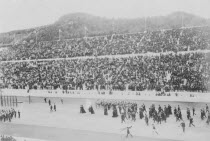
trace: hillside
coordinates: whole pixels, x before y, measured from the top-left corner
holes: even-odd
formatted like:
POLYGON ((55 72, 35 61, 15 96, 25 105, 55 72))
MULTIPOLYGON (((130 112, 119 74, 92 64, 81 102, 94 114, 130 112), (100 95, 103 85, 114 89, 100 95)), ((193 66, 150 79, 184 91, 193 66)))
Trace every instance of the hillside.
MULTIPOLYGON (((8 44, 21 42, 25 40, 25 41, 30 42, 28 41, 34 42, 37 33, 37 40, 40 41, 57 40, 59 36, 59 29, 60 33, 62 39, 76 38, 80 37, 84 37, 86 32, 86 36, 98 36, 106 34, 119 33, 128 33, 141 32, 145 30, 145 18, 127 19, 109 19, 101 17, 91 15, 84 13, 74 13, 72 14, 68 14, 61 17, 54 23, 50 25, 39 27, 29 29, 12 31, 7 33, 0 33, 0 45, 3 46, 8 44)), ((161 29, 180 28, 182 25, 182 18, 183 20, 183 26, 197 26, 210 25, 210 19, 207 19, 193 15, 188 13, 180 12, 176 12, 166 16, 150 17, 147 18, 147 30, 157 30, 161 29)))

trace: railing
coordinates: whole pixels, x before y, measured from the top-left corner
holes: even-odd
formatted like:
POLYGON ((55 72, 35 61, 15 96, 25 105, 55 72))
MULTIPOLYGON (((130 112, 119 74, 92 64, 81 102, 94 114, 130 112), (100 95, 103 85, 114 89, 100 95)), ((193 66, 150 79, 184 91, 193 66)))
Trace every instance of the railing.
POLYGON ((29 62, 46 61, 67 60, 79 60, 77 59, 82 60, 92 59, 103 58, 125 58, 141 56, 157 56, 171 54, 178 54, 195 53, 210 53, 210 50, 196 50, 192 51, 181 51, 176 53, 169 51, 170 52, 154 53, 151 52, 139 54, 130 54, 116 55, 112 55, 96 56, 86 56, 80 57, 64 58, 58 58, 42 59, 26 60, 18 60, 4 61, 0 61, 0 63, 7 63, 11 62, 9 63, 22 62, 29 62))
POLYGON ((29 91, 25 89, 2 89, 3 93, 3 95, 24 96, 28 96, 45 97, 59 97, 80 98, 91 98, 98 99, 96 98, 105 99, 123 99, 138 100, 165 101, 175 101, 196 102, 210 102, 210 93, 190 92, 167 92, 160 96, 156 94, 159 92, 153 91, 114 91, 100 90, 102 91, 94 90, 44 90, 31 90, 29 91))

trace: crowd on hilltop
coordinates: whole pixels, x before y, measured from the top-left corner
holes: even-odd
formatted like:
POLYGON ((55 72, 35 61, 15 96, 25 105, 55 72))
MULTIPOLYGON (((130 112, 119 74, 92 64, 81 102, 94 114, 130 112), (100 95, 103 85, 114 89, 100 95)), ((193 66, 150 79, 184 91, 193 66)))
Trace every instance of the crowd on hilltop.
POLYGON ((184 54, 164 54, 156 56, 136 56, 124 58, 119 57, 115 58, 107 57, 103 58, 81 59, 69 59, 46 61, 11 62, 6 62, 1 64, 1 68, 2 72, 1 79, 5 88, 24 89, 67 89, 72 90, 77 89, 90 90, 95 89, 118 90, 136 90, 138 91, 147 90, 184 91, 197 91, 204 92, 209 90, 210 86, 210 65, 206 58, 210 53, 186 53, 184 54))
POLYGON ((0 59, 4 61, 11 60, 45 59, 54 58, 66 58, 86 56, 99 56, 108 55, 131 54, 139 54, 149 52, 167 52, 171 51, 176 52, 181 51, 210 49, 210 27, 196 27, 192 28, 174 29, 169 30, 151 31, 147 31, 142 33, 128 34, 115 34, 104 36, 82 38, 78 38, 66 40, 54 41, 37 42, 33 41, 22 44, 17 45, 4 52, 7 52, 7 54, 3 53, 0 54, 0 59))

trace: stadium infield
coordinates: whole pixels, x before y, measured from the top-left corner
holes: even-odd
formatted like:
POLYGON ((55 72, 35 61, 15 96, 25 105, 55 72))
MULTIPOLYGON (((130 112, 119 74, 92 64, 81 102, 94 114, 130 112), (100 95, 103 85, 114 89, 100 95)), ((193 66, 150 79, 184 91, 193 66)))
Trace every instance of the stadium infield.
MULTIPOLYGON (((22 102, 16 109, 21 111, 21 118, 12 120, 12 123, 1 123, 1 133, 8 135, 46 140, 64 141, 69 140, 80 141, 84 140, 85 141, 89 140, 94 141, 98 140, 103 141, 107 140, 114 141, 118 141, 125 140, 124 135, 125 137, 126 131, 121 131, 121 129, 131 125, 134 127, 130 130, 134 137, 126 140, 162 141, 182 140, 191 141, 209 141, 210 136, 209 134, 210 130, 210 126, 206 125, 205 121, 201 121, 199 115, 200 117, 199 109, 204 108, 206 103, 196 102, 188 102, 146 101, 135 101, 140 104, 145 104, 147 109, 152 104, 164 106, 170 103, 173 108, 179 104, 182 109, 182 113, 187 125, 185 134, 183 134, 180 127, 178 127, 180 123, 175 121, 175 117, 173 115, 168 119, 167 123, 163 123, 162 125, 156 125, 158 131, 160 135, 152 135, 152 129, 151 124, 147 127, 145 124, 144 120, 140 120, 137 115, 137 122, 129 122, 122 124, 120 122, 120 117, 116 118, 112 118, 112 109, 107 117, 103 115, 103 109, 96 109, 94 104, 96 99, 63 98, 65 104, 61 104, 60 98, 50 98, 53 104, 55 103, 57 106, 57 112, 50 112, 50 109, 48 103, 44 103, 44 99, 41 97, 31 97, 31 102, 29 105, 28 97, 18 97, 18 101, 22 102), (186 107, 190 108, 194 106, 197 114, 194 118, 195 123, 196 127, 188 127, 188 122, 186 119, 186 107), (87 112, 88 103, 92 103, 96 114, 92 115, 87 112), (84 105, 87 113, 85 114, 80 114, 79 109, 80 105, 84 105)), ((152 123, 152 120, 149 121, 152 123)))

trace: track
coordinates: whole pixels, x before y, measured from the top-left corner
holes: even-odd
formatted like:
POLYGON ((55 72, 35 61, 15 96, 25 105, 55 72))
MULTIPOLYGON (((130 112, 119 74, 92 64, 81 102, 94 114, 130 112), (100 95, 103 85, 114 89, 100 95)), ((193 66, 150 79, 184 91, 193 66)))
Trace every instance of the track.
POLYGON ((71 141, 69 140, 76 141, 121 141, 123 140, 138 141, 177 141, 179 140, 163 139, 148 137, 135 136, 131 138, 126 139, 125 136, 119 134, 107 133, 89 131, 81 130, 75 130, 64 128, 58 128, 42 126, 29 125, 17 124, 1 123, 1 133, 4 134, 20 137, 32 138, 45 140, 60 141, 71 141))

